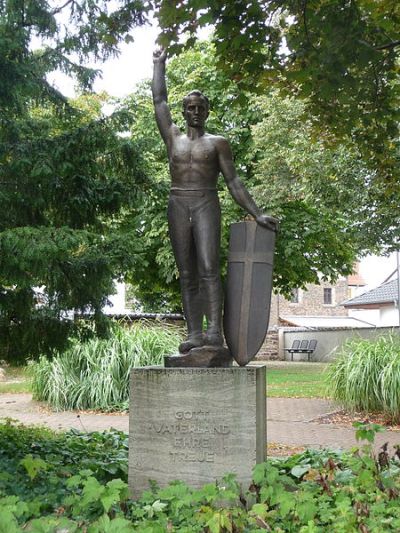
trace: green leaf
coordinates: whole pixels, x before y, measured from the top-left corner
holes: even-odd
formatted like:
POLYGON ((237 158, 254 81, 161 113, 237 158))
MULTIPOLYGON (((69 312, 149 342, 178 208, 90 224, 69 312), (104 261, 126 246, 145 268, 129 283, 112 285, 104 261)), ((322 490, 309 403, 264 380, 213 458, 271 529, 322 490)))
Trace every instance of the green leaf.
POLYGON ((301 478, 304 474, 308 472, 310 468, 310 465, 297 465, 293 467, 290 472, 293 476, 297 478, 301 478))
POLYGON ((295 504, 295 499, 293 495, 289 493, 286 493, 282 492, 279 497, 279 514, 284 518, 292 511, 293 511, 295 504))
POLYGON ((21 464, 25 469, 32 482, 40 472, 46 471, 48 467, 47 463, 43 460, 39 458, 34 458, 30 453, 21 460, 19 464, 21 464))
POLYGON ((106 488, 99 483, 97 479, 93 477, 89 477, 83 484, 82 496, 81 505, 86 506, 93 502, 100 501, 103 495, 106 490, 106 488))
POLYGON ((18 525, 17 519, 12 512, 8 509, 0 509, 0 533, 19 533, 21 530, 18 525))

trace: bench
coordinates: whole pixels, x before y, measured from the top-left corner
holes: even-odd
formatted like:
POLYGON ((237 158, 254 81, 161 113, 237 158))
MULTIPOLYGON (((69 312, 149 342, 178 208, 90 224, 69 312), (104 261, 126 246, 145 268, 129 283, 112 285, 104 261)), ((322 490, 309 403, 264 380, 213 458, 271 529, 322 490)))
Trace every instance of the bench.
POLYGON ((295 353, 302 354, 307 354, 308 358, 308 361, 310 361, 311 357, 315 350, 317 345, 317 340, 314 339, 310 340, 302 339, 304 340, 294 340, 291 348, 284 349, 291 354, 291 361, 293 361, 293 356, 295 353))

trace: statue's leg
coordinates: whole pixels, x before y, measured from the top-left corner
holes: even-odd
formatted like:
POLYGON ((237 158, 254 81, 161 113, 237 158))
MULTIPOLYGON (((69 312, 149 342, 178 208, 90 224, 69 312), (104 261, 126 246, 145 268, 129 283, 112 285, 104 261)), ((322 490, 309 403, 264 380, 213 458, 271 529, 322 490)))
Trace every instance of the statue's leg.
POLYGON ((191 217, 187 198, 171 195, 168 208, 168 218, 170 239, 179 273, 182 299, 182 304, 187 326, 188 333, 188 337, 179 347, 180 353, 185 353, 194 347, 202 346, 204 343, 202 331, 203 313, 203 307, 200 293, 199 282, 197 267, 197 259, 192 230, 191 217))
POLYGON ((223 344, 222 329, 222 289, 219 260, 221 228, 221 218, 218 197, 216 192, 211 192, 206 194, 205 201, 201 202, 193 213, 194 225, 194 236, 197 254, 197 264, 199 276, 200 291, 203 299, 205 312, 207 320, 207 330, 204 339, 205 344, 218 346, 223 344))

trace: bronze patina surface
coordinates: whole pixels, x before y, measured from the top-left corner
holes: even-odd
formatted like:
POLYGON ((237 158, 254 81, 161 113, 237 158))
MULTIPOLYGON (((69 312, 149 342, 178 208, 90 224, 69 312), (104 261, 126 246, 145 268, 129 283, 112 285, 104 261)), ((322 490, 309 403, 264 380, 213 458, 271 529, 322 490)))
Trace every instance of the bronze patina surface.
POLYGON ((223 299, 219 265, 221 217, 217 188, 218 176, 222 174, 233 198, 243 209, 253 216, 258 225, 276 231, 278 220, 262 213, 237 175, 229 143, 223 136, 206 134, 205 125, 209 112, 209 100, 200 91, 194 90, 184 98, 182 112, 186 122, 186 129, 184 133, 173 123, 168 103, 165 75, 167 54, 165 50, 158 50, 153 54, 154 66, 152 89, 156 120, 161 135, 167 148, 171 181, 171 188, 168 209, 169 232, 173 250, 179 273, 183 308, 188 332, 187 338, 179 347, 180 354, 186 354, 196 348, 212 346, 223 347, 222 322, 222 305, 223 299), (206 317, 206 326, 203 331, 203 318, 206 317))
POLYGON ((227 344, 233 357, 240 366, 244 366, 256 355, 265 339, 268 327, 272 286, 273 261, 275 242, 275 232, 259 225, 252 221, 246 221, 231 225, 226 294, 224 305, 224 331, 227 344))

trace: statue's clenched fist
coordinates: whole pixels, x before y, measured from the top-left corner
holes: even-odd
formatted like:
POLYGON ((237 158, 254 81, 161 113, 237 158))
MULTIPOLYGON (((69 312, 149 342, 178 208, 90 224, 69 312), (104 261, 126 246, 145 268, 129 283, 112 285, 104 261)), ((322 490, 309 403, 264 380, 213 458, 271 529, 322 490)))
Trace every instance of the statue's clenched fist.
POLYGON ((165 62, 167 57, 167 53, 166 49, 160 47, 153 51, 153 62, 156 63, 161 63, 165 62))

